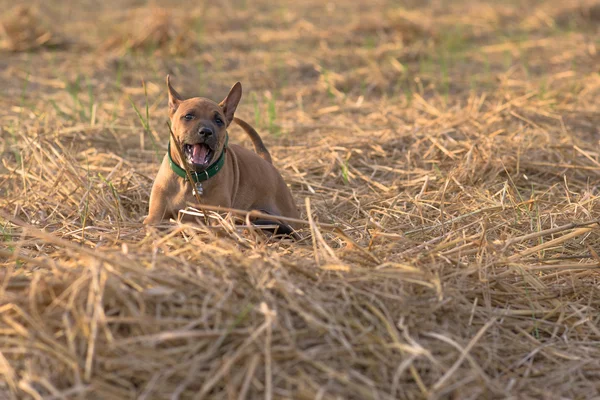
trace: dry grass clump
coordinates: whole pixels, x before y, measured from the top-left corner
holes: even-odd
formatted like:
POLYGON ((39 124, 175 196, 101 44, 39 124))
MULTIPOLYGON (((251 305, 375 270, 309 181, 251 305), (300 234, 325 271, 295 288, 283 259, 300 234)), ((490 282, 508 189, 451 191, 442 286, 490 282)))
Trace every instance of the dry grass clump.
POLYGON ((167 8, 156 7, 138 8, 131 12, 122 26, 123 32, 116 34, 106 41, 102 47, 106 49, 113 49, 151 52, 163 52, 167 54, 186 54, 196 45, 195 37, 196 33, 191 28, 191 15, 175 14, 167 8))
POLYGON ((372 31, 376 32, 380 30, 397 33, 404 44, 412 43, 416 40, 425 37, 437 36, 437 30, 432 23, 433 19, 424 12, 413 10, 398 9, 387 14, 387 18, 383 20, 380 18, 375 18, 367 23, 361 21, 365 26, 358 25, 361 29, 357 29, 357 33, 367 33, 370 26, 372 31))
POLYGON ((574 2, 567 2, 560 4, 542 4, 526 17, 523 20, 523 26, 527 29, 533 29, 543 27, 555 27, 567 30, 577 27, 584 27, 590 29, 597 28, 600 17, 600 3, 596 0, 583 0, 574 2))
POLYGON ((65 40, 58 35, 50 26, 49 22, 41 17, 39 10, 30 6, 18 5, 2 15, 0 22, 0 49, 16 52, 20 52, 29 51, 45 47, 57 47, 65 44, 65 40))
POLYGON ((555 15, 554 18, 557 24, 561 26, 567 26, 582 23, 588 25, 597 27, 600 22, 600 2, 596 1, 590 1, 584 2, 560 9, 555 15))
MULTIPOLYGON (((222 15, 225 28, 214 24, 204 32, 205 52, 180 59, 144 51, 122 54, 114 64, 98 60, 97 52, 10 55, 11 71, 31 71, 21 78, 0 70, 4 93, 0 141, 0 398, 289 398, 300 399, 591 398, 598 397, 599 353, 600 184, 599 121, 600 82, 594 50, 600 33, 586 25, 569 32, 541 24, 528 25, 508 5, 459 3, 411 9, 410 14, 429 16, 409 41, 390 24, 379 31, 373 21, 391 21, 405 9, 353 1, 326 6, 318 2, 248 3, 245 9, 206 8, 206 15, 222 15), (207 212, 217 225, 166 223, 159 230, 142 227, 152 182, 168 140, 164 78, 167 72, 186 83, 185 94, 221 99, 234 80, 242 80, 245 93, 237 114, 257 126, 303 213, 302 241, 274 240, 251 227, 241 214, 207 212), (81 84, 55 84, 85 71, 81 84), (485 10, 485 25, 465 10, 485 10), (448 27, 453 17, 462 28, 448 27)), ((230 128, 231 142, 248 143, 240 129, 230 128)), ((530 7, 534 16, 558 3, 548 1, 530 7)), ((95 12, 110 16, 110 2, 95 12)))

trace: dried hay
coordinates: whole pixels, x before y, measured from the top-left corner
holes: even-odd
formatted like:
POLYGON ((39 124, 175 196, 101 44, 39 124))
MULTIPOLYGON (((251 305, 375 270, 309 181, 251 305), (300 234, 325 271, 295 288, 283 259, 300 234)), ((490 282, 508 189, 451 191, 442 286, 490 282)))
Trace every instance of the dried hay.
POLYGON ((526 28, 531 29, 539 28, 540 26, 551 27, 559 27, 562 29, 571 29, 576 26, 594 29, 598 27, 600 22, 600 3, 596 0, 581 0, 574 2, 565 2, 561 4, 553 4, 543 5, 536 9, 532 14, 525 18, 522 25, 526 28))
POLYGON ((586 1, 575 5, 567 6, 561 9, 556 10, 554 18, 556 23, 560 26, 567 27, 576 24, 583 24, 598 28, 600 21, 600 2, 594 0, 592 1, 586 1))
POLYGON ((123 33, 118 33, 105 42, 102 47, 105 50, 128 50, 152 52, 163 52, 167 54, 184 54, 190 51, 195 44, 195 34, 191 29, 191 15, 174 15, 170 9, 156 7, 138 8, 131 12, 122 27, 123 33))
MULTIPOLYGON (((165 95, 149 96, 149 127, 142 129, 123 92, 137 105, 145 101, 138 77, 152 77, 165 61, 191 82, 200 81, 192 63, 207 61, 200 56, 180 61, 136 54, 128 56, 120 86, 95 56, 77 55, 77 68, 88 69, 96 87, 94 117, 60 119, 49 102, 59 95, 40 86, 56 76, 43 59, 34 58, 38 103, 24 104, 2 121, 0 189, 0 389, 7 398, 376 398, 592 398, 598 395, 600 348, 598 279, 600 158, 598 150, 600 82, 589 46, 598 36, 563 35, 526 41, 481 37, 446 70, 451 82, 444 94, 444 75, 411 57, 433 45, 424 37, 400 49, 376 42, 373 50, 348 46, 347 37, 332 34, 324 47, 312 47, 313 39, 325 31, 312 16, 318 6, 295 2, 287 5, 316 27, 300 40, 293 21, 284 63, 269 65, 280 41, 264 44, 269 51, 255 51, 249 38, 215 68, 204 70, 202 95, 218 98, 236 78, 251 86, 237 112, 243 117, 258 115, 273 102, 281 132, 259 129, 304 213, 304 241, 274 241, 244 223, 235 226, 230 215, 210 214, 221 222, 215 226, 171 224, 146 231, 140 223, 146 213, 151 182, 166 146, 165 95), (402 86, 398 89, 383 84, 395 75, 402 86), (516 47, 522 56, 503 63, 516 47)), ((356 25, 333 13, 326 23, 352 37, 356 25)), ((217 48, 232 39, 215 32, 206 43, 217 48)), ((276 20, 278 9, 252 9, 276 20)), ((275 37, 278 27, 255 27, 275 37)), ((233 142, 244 137, 232 127, 233 142)), ((62 64, 68 74, 75 68, 62 64)))
POLYGON ((58 35, 54 30, 50 28, 49 23, 41 17, 39 10, 29 6, 18 5, 2 16, 0 20, 0 49, 16 52, 21 52, 34 50, 45 47, 48 48, 62 46, 66 44, 65 40, 58 35))

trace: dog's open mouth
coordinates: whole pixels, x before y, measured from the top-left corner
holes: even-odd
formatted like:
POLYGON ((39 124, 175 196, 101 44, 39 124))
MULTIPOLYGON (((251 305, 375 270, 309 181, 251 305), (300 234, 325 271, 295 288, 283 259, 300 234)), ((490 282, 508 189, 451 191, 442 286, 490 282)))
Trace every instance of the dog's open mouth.
POLYGON ((184 144, 184 151, 186 158, 187 162, 191 165, 198 168, 205 168, 209 166, 209 163, 212 157, 213 152, 207 144, 201 143, 196 144, 184 144))

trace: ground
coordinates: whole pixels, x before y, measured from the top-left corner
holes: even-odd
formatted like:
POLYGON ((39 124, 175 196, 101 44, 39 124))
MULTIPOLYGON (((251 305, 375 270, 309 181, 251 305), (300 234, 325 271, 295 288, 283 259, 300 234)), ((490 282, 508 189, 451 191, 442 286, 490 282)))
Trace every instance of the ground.
MULTIPOLYGON (((592 398, 600 392, 599 192, 600 176, 600 3, 592 1, 439 1, 343 0, 338 2, 243 0, 215 2, 136 1, 20 2, 0 1, 0 229, 0 398, 292 398, 296 399, 543 398, 592 398), (225 215, 216 226, 183 225, 173 221, 160 230, 143 228, 151 186, 168 143, 166 74, 182 94, 221 100, 237 80, 245 91, 236 115, 256 126, 303 213, 302 241, 272 240, 225 215)), ((230 141, 251 146, 240 128, 232 126, 230 141)))

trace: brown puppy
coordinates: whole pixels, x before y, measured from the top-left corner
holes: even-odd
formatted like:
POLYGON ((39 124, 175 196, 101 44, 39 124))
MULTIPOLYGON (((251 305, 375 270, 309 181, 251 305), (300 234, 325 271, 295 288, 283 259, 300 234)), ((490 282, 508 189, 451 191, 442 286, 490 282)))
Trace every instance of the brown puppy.
POLYGON ((250 125, 233 116, 241 98, 242 88, 239 82, 234 85, 225 99, 218 104, 208 99, 196 97, 184 100, 171 86, 169 75, 167 81, 169 104, 169 116, 174 135, 182 146, 183 161, 176 148, 177 144, 170 138, 169 149, 162 162, 151 192, 148 216, 144 219, 144 224, 153 224, 170 217, 176 218, 179 210, 185 208, 189 204, 198 204, 192 190, 197 189, 203 204, 247 210, 259 210, 269 214, 298 218, 298 212, 291 194, 283 179, 271 162, 271 158, 259 135, 250 125), (237 145, 227 145, 228 137, 227 128, 234 120, 243 128, 253 141, 256 153, 237 145), (186 162, 195 182, 193 186, 183 171, 186 162))

